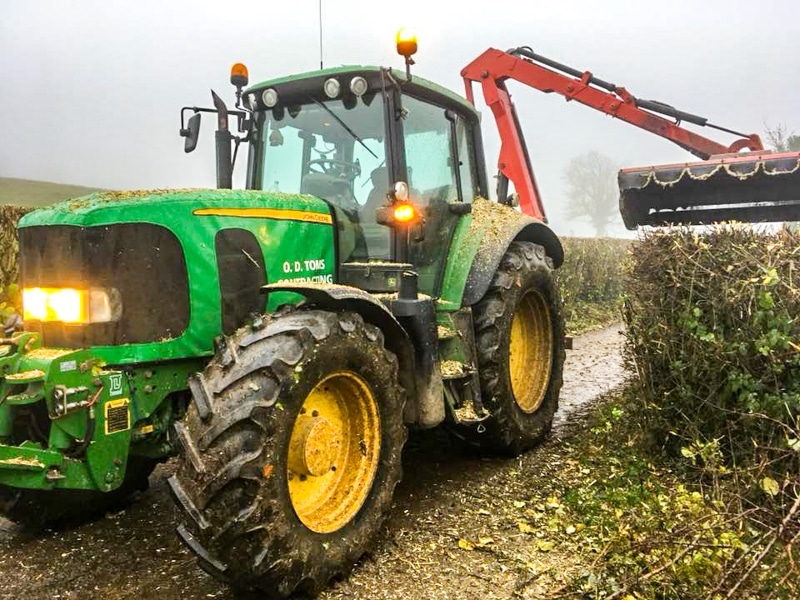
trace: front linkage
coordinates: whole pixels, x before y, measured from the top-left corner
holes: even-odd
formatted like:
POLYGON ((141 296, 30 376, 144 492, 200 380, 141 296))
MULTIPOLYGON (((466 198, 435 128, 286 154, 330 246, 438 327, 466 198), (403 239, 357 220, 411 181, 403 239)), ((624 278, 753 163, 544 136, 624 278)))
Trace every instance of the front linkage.
POLYGON ((0 485, 26 489, 51 490, 56 488, 109 491, 119 487, 124 479, 131 438, 130 390, 123 372, 102 369, 99 361, 86 350, 67 350, 42 348, 37 333, 21 333, 2 341, 0 371, 3 375, 0 391, 0 485))
MULTIPOLYGON (((146 484, 146 477, 158 461, 174 454, 175 448, 168 435, 170 425, 186 408, 181 399, 188 373, 197 369, 197 365, 181 363, 168 368, 114 370, 103 366, 103 362, 87 350, 41 348, 38 333, 23 332, 0 341, 0 495, 3 510, 8 516, 10 503, 19 504, 20 497, 29 494, 23 504, 30 505, 27 511, 34 514, 41 507, 29 500, 32 492, 40 500, 53 490, 78 490, 99 492, 103 495, 119 489, 134 476, 146 484)), ((49 515, 22 514, 22 521, 47 523, 49 515)), ((81 506, 81 512, 86 515, 98 506, 81 506)))

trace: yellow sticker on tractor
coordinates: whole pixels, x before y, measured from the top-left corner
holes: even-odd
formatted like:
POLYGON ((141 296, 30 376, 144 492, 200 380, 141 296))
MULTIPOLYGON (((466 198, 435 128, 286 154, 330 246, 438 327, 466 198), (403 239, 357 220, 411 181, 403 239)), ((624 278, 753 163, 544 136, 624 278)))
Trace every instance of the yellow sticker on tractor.
POLYGON ((105 435, 122 432, 129 430, 131 426, 130 419, 129 405, 130 401, 128 398, 107 401, 104 406, 105 422, 105 435))

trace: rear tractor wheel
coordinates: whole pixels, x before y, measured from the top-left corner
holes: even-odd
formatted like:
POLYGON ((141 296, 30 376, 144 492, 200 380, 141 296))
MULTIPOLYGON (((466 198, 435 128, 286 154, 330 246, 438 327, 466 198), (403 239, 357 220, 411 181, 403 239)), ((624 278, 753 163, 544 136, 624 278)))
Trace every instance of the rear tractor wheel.
POLYGON ((310 310, 296 310, 269 318, 262 329, 244 328, 226 341, 225 348, 192 383, 195 402, 177 430, 185 449, 183 462, 169 484, 187 518, 178 531, 206 570, 240 588, 258 589, 273 597, 285 597, 297 591, 316 594, 335 575, 345 574, 372 543, 390 507, 394 488, 401 476, 401 450, 407 435, 402 420, 402 391, 398 384, 396 357, 384 348, 382 333, 355 314, 310 310))
POLYGON ((473 308, 482 402, 489 416, 480 422, 456 426, 456 434, 483 451, 494 454, 517 455, 543 440, 551 428, 561 386, 564 357, 563 324, 559 295, 550 263, 542 246, 527 242, 513 242, 506 252, 486 294, 473 308))

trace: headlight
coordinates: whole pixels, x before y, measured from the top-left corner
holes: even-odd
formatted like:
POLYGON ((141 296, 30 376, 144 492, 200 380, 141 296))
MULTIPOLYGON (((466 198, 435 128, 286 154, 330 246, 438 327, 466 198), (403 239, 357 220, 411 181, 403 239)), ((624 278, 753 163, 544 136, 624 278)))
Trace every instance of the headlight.
POLYGON ((121 304, 118 289, 100 289, 96 288, 87 290, 68 288, 44 288, 36 287, 22 289, 23 311, 23 320, 56 321, 73 324, 109 322, 118 320, 121 313, 121 304))
POLYGON ((361 76, 356 76, 351 80, 350 85, 350 89, 353 94, 359 97, 366 93, 368 89, 368 84, 365 78, 361 76))
POLYGON ((325 93, 329 98, 333 99, 339 96, 341 86, 338 80, 334 78, 328 78, 324 83, 323 89, 325 93))
POLYGON ((262 98, 264 105, 268 108, 272 108, 277 104, 278 100, 278 96, 277 92, 274 88, 270 88, 265 90, 262 94, 262 98))

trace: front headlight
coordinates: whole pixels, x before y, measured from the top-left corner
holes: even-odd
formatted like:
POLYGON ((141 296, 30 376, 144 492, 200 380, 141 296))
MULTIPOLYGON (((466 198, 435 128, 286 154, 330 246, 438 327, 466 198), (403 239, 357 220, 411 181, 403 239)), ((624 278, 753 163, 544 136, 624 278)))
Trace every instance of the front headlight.
POLYGON ((96 323, 109 322, 118 320, 121 313, 121 304, 118 290, 111 288, 107 289, 95 288, 90 289, 56 288, 46 288, 37 287, 22 289, 23 313, 23 320, 50 321, 56 321, 73 324, 96 323))

